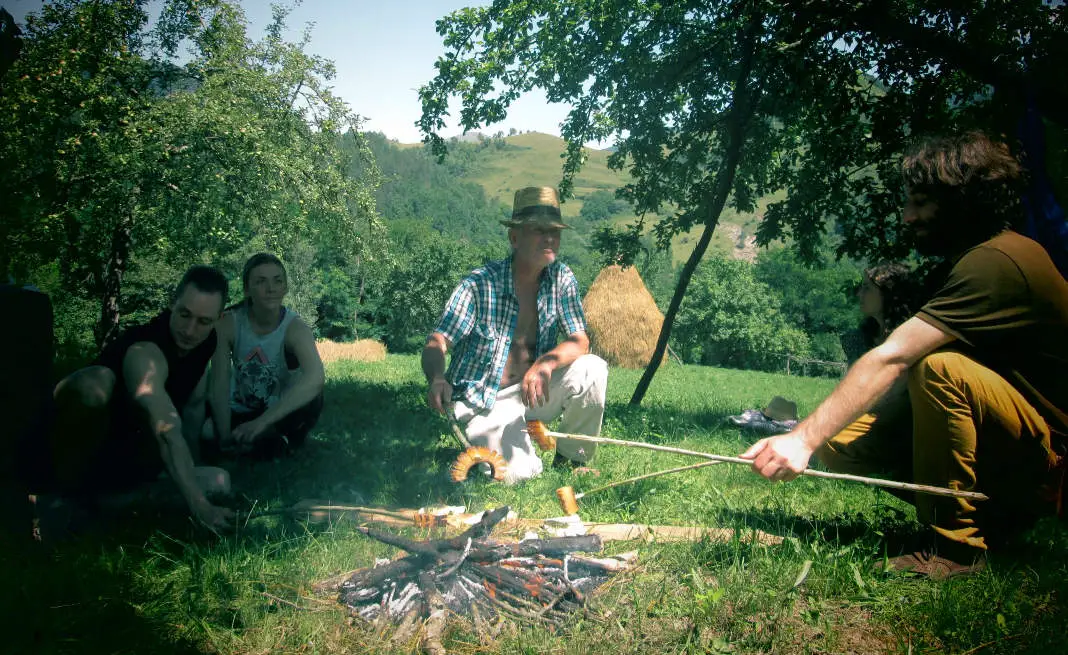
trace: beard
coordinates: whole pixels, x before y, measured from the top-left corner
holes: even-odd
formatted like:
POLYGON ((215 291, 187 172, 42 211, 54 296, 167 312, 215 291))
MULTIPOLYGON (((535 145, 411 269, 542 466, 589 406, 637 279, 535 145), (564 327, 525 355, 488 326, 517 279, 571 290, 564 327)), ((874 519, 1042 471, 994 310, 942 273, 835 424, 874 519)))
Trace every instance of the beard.
POLYGON ((921 255, 932 257, 943 257, 952 255, 986 239, 978 235, 976 230, 970 230, 962 224, 944 220, 940 218, 907 226, 905 230, 906 243, 921 255))

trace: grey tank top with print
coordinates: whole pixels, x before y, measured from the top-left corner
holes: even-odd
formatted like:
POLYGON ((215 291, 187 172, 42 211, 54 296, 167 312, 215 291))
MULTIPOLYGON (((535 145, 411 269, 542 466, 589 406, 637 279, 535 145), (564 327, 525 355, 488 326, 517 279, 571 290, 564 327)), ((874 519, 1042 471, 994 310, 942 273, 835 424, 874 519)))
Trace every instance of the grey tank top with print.
POLYGON ((285 337, 288 326, 298 316, 284 307, 282 320, 272 332, 263 335, 255 333, 249 321, 247 308, 243 305, 233 310, 235 327, 234 344, 232 355, 231 408, 238 412, 261 411, 277 402, 290 374, 285 358, 285 337))

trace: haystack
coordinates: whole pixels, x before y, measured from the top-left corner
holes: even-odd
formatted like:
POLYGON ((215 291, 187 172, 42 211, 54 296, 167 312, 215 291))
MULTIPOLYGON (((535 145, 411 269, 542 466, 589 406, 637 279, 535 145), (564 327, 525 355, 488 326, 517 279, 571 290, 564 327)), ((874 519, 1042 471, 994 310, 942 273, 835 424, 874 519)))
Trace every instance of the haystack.
POLYGON ((381 361, 385 359, 387 351, 385 346, 380 342, 370 339, 362 339, 355 342, 343 343, 326 340, 318 340, 316 344, 320 357, 324 363, 341 360, 364 361, 381 361))
POLYGON ((591 286, 583 302, 587 319, 591 351, 606 360, 610 365, 631 368, 641 368, 647 366, 652 356, 664 319, 653 298, 645 286, 634 266, 624 269, 617 265, 604 268, 591 286))

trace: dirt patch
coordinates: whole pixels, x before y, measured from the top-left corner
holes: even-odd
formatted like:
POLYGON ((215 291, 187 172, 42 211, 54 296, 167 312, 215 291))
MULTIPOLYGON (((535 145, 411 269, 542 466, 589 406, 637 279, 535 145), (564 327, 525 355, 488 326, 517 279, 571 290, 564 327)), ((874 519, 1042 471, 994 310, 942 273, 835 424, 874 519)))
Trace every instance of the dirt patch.
POLYGON ((898 641, 887 626, 874 622, 870 611, 862 607, 833 601, 814 601, 802 596, 795 603, 789 614, 784 618, 779 618, 780 642, 775 650, 784 653, 832 653, 846 655, 872 655, 898 652, 898 641))
POLYGON ((728 239, 733 245, 731 252, 732 259, 740 259, 752 263, 757 259, 757 252, 756 239, 754 235, 743 234, 742 228, 738 225, 730 223, 722 223, 717 227, 728 239))

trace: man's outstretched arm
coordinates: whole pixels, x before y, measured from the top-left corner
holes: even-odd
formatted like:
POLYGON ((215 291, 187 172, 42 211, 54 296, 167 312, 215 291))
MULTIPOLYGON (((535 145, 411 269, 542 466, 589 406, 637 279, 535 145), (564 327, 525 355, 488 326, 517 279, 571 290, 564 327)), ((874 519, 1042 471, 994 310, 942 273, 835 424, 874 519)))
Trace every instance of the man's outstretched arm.
POLYGON ((790 433, 760 440, 740 456, 753 460, 753 470, 770 480, 788 480, 797 476, 807 467, 811 455, 822 445, 874 406, 915 363, 931 352, 953 341, 954 337, 918 318, 913 317, 897 328, 884 343, 868 352, 858 360, 828 398, 790 433))
POLYGON ((165 389, 165 385, 169 371, 165 357, 156 344, 142 342, 132 345, 123 360, 123 369, 127 387, 126 391, 147 414, 151 431, 156 439, 167 471, 178 487, 193 516, 215 531, 228 528, 234 515, 229 509, 212 505, 196 483, 193 460, 183 434, 181 418, 165 389))

